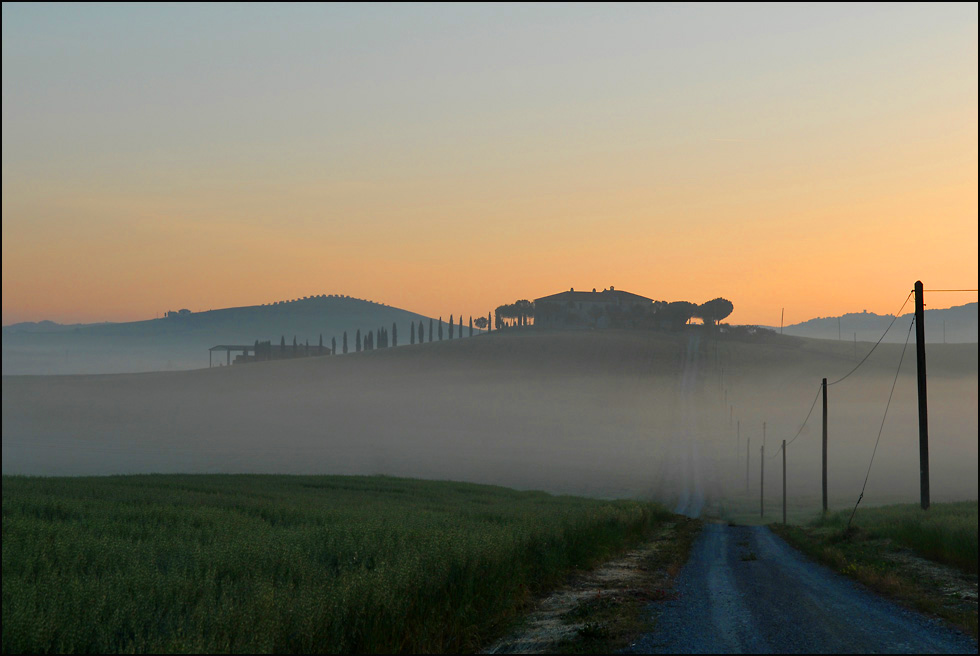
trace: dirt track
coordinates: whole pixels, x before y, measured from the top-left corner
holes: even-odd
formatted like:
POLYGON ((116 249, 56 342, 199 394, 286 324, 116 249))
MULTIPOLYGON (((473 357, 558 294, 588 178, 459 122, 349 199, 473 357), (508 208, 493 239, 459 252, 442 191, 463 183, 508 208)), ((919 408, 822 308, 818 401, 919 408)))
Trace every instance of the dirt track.
POLYGON ((641 653, 977 653, 977 644, 971 638, 872 594, 847 579, 806 559, 765 527, 735 527, 717 523, 706 524, 693 549, 690 560, 677 578, 676 599, 653 607, 658 616, 656 630, 636 642, 629 651, 641 653))

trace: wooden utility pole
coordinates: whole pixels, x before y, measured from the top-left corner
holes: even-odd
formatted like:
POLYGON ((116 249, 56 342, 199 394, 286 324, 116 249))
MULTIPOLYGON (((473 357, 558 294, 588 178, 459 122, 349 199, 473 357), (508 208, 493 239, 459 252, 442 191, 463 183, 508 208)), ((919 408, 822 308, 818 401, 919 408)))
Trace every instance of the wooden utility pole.
POLYGON ((747 441, 746 454, 747 452, 746 461, 746 492, 748 493, 750 490, 750 446, 751 438, 748 436, 747 441))
POLYGON ((736 424, 737 432, 736 430, 737 438, 736 453, 737 465, 740 457, 740 420, 736 420, 736 424))
POLYGON ((764 449, 765 445, 764 443, 760 449, 760 517, 764 517, 764 462, 765 458, 764 449))
POLYGON ((786 440, 782 440, 782 521, 785 526, 787 523, 787 511, 786 488, 786 440))
POLYGON ((929 477, 928 435, 926 368, 923 285, 921 281, 915 281, 915 314, 917 365, 919 435, 920 465, 920 492, 922 509, 928 509, 930 505, 929 477))
POLYGON ((827 423, 828 419, 827 379, 823 377, 822 382, 823 411, 822 414, 822 505, 824 514, 828 511, 828 429, 827 423))
POLYGON ((784 314, 785 308, 782 308, 781 311, 780 334, 782 335, 783 334, 784 314))

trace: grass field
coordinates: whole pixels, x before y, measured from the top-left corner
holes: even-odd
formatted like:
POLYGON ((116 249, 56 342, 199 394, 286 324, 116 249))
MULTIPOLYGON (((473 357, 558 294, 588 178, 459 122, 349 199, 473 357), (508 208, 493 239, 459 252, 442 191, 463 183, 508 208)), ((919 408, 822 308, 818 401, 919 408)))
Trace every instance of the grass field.
POLYGON ((978 528, 978 502, 934 503, 928 511, 922 511, 917 503, 858 509, 850 531, 845 530, 850 511, 834 513, 803 526, 772 526, 780 535, 812 557, 884 594, 888 595, 922 611, 932 613, 977 636, 978 616, 977 590, 978 528), (946 569, 929 566, 922 559, 950 566, 946 569), (908 551, 913 552, 919 559, 906 557, 908 551))
MULTIPOLYGON (((966 572, 976 574, 978 570, 978 502, 966 502, 933 504, 928 511, 923 512, 918 504, 906 504, 869 508, 860 508, 855 514, 852 525, 870 538, 885 538, 910 549, 925 558, 956 567, 966 572)), ((850 511, 831 514, 817 522, 816 526, 843 531, 846 526, 850 511)))
POLYGON ((557 583, 573 568, 586 567, 645 537, 670 514, 654 504, 624 501, 609 502, 476 485, 373 477, 342 477, 170 475, 96 478, 3 478, 2 523, 2 652, 193 652, 197 651, 296 652, 438 652, 476 649, 495 636, 535 593, 557 583))

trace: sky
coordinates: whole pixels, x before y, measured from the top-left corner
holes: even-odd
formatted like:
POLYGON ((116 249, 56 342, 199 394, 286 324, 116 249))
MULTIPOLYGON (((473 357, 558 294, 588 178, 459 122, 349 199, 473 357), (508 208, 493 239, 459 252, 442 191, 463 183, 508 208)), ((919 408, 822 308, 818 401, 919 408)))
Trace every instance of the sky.
MULTIPOLYGON (((978 288, 978 13, 976 3, 912 5, 65 5, 4 3, 2 15, 2 321, 120 321, 151 318, 169 309, 207 310, 324 294, 346 294, 436 316, 459 310, 478 316, 503 303, 574 289, 616 287, 661 300, 702 302, 721 295, 735 303, 729 322, 776 325, 784 307, 786 324, 853 311, 896 312, 917 278, 929 288, 978 288)), ((973 294, 935 296, 934 309, 977 300, 973 294)))

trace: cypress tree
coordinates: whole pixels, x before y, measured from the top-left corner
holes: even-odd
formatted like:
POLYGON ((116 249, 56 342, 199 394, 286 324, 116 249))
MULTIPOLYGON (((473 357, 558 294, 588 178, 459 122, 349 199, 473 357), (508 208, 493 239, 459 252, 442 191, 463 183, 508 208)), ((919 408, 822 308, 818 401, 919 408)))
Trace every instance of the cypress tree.
POLYGON ((280 346, 281 350, 284 350, 286 345, 284 337, 284 335, 281 336, 281 341, 280 346))
POLYGON ((492 329, 492 312, 488 312, 488 317, 487 332, 490 332, 492 329))
POLYGON ((322 354, 323 350, 323 339, 322 332, 319 336, 319 338, 318 353, 322 354))
POLYGON ((424 325, 422 321, 420 319, 418 330, 419 343, 421 344, 424 343, 424 325))
POLYGON ((443 322, 440 315, 440 317, 438 323, 438 338, 441 342, 443 338, 443 322))
POLYGON ((428 334, 429 336, 428 340, 430 343, 432 342, 434 337, 433 328, 433 321, 430 317, 428 334))
POLYGON ((356 335, 356 340, 355 344, 356 352, 360 352, 362 347, 362 342, 361 338, 360 329, 358 329, 356 335))
POLYGON ((343 354, 347 354, 348 352, 348 338, 347 331, 344 331, 342 340, 342 344, 343 354))
POLYGON ((331 350, 330 354, 335 356, 336 352, 336 338, 332 336, 331 341, 331 350))
POLYGON ((454 336, 454 319, 452 314, 450 318, 448 333, 449 339, 452 340, 454 336))
POLYGON ((411 322, 410 339, 410 344, 414 346, 416 339, 416 327, 414 323, 414 321, 411 322))
POLYGON ((393 321, 392 327, 392 331, 391 335, 392 339, 392 346, 396 348, 398 344, 398 340, 397 325, 393 321))
POLYGON ((467 336, 472 337, 473 335, 473 320, 471 315, 469 318, 469 335, 467 336))

